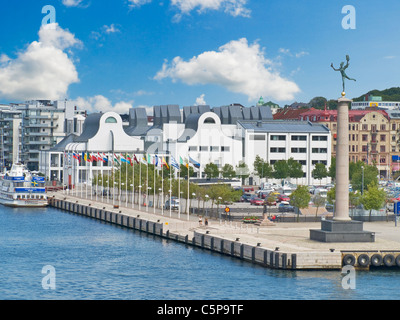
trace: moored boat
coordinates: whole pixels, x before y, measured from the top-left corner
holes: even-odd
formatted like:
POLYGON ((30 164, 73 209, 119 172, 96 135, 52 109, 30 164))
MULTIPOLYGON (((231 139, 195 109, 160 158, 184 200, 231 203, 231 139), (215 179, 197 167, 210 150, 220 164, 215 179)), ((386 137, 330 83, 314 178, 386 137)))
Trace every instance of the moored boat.
POLYGON ((45 181, 44 177, 32 175, 24 165, 20 163, 16 163, 12 165, 11 170, 5 172, 0 175, 0 204, 13 207, 43 207, 48 205, 46 190, 44 185, 45 181))

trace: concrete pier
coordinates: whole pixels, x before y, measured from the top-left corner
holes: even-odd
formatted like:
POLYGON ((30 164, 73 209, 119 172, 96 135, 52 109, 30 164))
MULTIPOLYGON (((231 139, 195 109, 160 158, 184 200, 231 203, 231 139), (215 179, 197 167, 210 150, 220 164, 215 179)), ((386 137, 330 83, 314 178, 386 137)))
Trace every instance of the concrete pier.
POLYGON ((369 228, 373 227, 379 235, 375 243, 326 243, 313 241, 309 239, 310 228, 314 228, 318 223, 277 223, 271 226, 251 226, 240 223, 221 222, 214 220, 209 220, 209 226, 199 225, 197 216, 191 215, 188 221, 185 215, 181 220, 167 215, 155 214, 124 207, 115 208, 111 205, 54 193, 54 197, 50 197, 50 205, 56 208, 102 221, 124 227, 129 228, 188 245, 237 258, 266 267, 285 270, 303 270, 307 269, 326 270, 342 269, 343 264, 352 264, 356 267, 368 268, 373 262, 382 266, 391 262, 394 269, 400 268, 400 232, 395 227, 393 222, 389 223, 385 222, 369 224, 369 228), (364 265, 368 260, 368 267, 364 265))

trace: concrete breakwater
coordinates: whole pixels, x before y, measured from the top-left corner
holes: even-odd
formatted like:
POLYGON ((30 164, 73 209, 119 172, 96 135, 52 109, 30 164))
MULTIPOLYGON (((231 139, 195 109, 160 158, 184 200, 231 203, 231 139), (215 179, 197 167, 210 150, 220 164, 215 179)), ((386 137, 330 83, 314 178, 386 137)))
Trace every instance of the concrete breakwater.
MULTIPOLYGON (((236 233, 239 237, 233 240, 228 239, 220 235, 212 235, 209 230, 199 228, 198 230, 174 231, 170 230, 169 224, 161 222, 161 220, 154 216, 155 221, 142 217, 140 213, 135 216, 129 214, 123 213, 121 209, 111 210, 104 208, 99 208, 86 204, 82 204, 76 201, 51 198, 49 202, 50 206, 73 213, 78 214, 114 224, 148 233, 149 234, 176 241, 189 245, 216 252, 271 268, 290 270, 316 268, 316 257, 309 254, 303 254, 282 252, 277 249, 270 249, 262 247, 259 243, 254 245, 244 243, 240 241, 240 232, 236 233)), ((329 252, 324 255, 319 254, 317 260, 327 268, 340 268, 340 255, 329 252)))
POLYGON ((367 269, 371 266, 387 266, 400 267, 400 242, 397 238, 397 232, 393 231, 395 239, 379 239, 374 243, 363 244, 351 243, 320 243, 309 239, 309 225, 303 227, 299 224, 294 224, 287 228, 286 224, 264 227, 252 227, 222 223, 214 220, 207 226, 199 226, 196 216, 178 219, 165 215, 155 214, 124 207, 118 208, 103 203, 70 197, 59 198, 54 196, 49 199, 50 206, 73 213, 129 228, 195 247, 226 255, 270 268, 285 270, 335 270, 340 270, 344 264, 351 264, 359 268, 367 269))

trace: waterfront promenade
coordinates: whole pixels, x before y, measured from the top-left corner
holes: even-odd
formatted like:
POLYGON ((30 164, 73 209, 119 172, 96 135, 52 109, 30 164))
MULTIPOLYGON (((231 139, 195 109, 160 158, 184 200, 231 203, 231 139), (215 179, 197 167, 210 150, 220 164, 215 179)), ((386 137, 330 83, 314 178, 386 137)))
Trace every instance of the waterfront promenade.
POLYGON ((156 209, 154 215, 152 207, 141 207, 141 209, 122 206, 115 208, 112 204, 66 195, 61 192, 49 193, 50 198, 54 196, 54 199, 65 201, 125 215, 129 217, 139 217, 144 220, 162 224, 164 233, 168 232, 177 235, 181 238, 194 239, 194 244, 200 244, 204 248, 216 250, 217 246, 217 238, 220 246, 224 245, 222 239, 232 245, 232 252, 239 250, 238 256, 242 257, 246 255, 243 251, 243 247, 253 250, 253 260, 255 260, 254 248, 266 250, 264 252, 284 254, 288 257, 296 255, 296 268, 307 269, 337 269, 341 267, 343 254, 347 252, 357 253, 380 252, 390 252, 397 255, 400 251, 400 226, 396 227, 394 221, 384 222, 364 222, 364 229, 375 233, 375 242, 361 243, 324 243, 310 240, 310 229, 320 229, 320 222, 306 222, 293 223, 277 222, 270 225, 260 226, 238 222, 232 222, 209 219, 208 227, 204 225, 204 217, 202 226, 198 224, 198 215, 180 213, 180 219, 176 211, 156 209), (235 244, 240 244, 242 248, 235 248, 235 244))

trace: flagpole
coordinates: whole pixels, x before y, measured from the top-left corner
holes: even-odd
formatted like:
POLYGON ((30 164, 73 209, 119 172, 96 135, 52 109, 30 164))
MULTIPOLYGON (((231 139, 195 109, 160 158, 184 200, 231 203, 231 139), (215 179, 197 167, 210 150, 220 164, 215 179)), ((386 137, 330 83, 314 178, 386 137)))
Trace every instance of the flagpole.
MULTIPOLYGON (((133 161, 135 161, 135 160, 132 161, 132 172, 133 170, 132 177, 132 208, 134 208, 135 191, 134 187, 135 183, 134 185, 135 171, 134 162, 133 161)), ((136 157, 134 153, 134 158, 136 157)))
POLYGON ((120 207, 121 205, 121 179, 122 163, 122 157, 120 158, 119 169, 119 190, 118 203, 120 207))
POLYGON ((142 171, 141 168, 142 161, 143 160, 139 161, 140 169, 139 176, 140 174, 139 181, 139 200, 138 202, 139 206, 139 210, 141 210, 141 186, 142 188, 141 183, 141 175, 142 177, 141 172, 142 171))
POLYGON ((187 220, 189 220, 189 216, 190 206, 189 198, 190 192, 189 193, 190 179, 190 169, 188 164, 188 185, 187 200, 187 220))
POLYGON ((156 162, 155 164, 156 159, 154 155, 153 166, 154 164, 154 171, 153 188, 153 212, 155 215, 155 196, 156 180, 156 162))
POLYGON ((179 199, 178 204, 178 219, 180 219, 180 199, 181 201, 180 196, 180 169, 179 167, 178 174, 178 201, 179 199))
POLYGON ((164 201, 163 186, 163 168, 164 164, 162 160, 161 164, 162 178, 161 194, 161 207, 162 215, 164 215, 164 210, 163 212, 164 206, 164 201))
MULTIPOLYGON (((128 180, 127 178, 128 174, 128 167, 127 162, 125 163, 126 167, 126 178, 125 185, 126 183, 125 190, 125 199, 126 207, 128 207, 128 184, 127 186, 128 180)), ((126 155, 125 153, 125 158, 127 158, 126 155)))
POLYGON ((114 165, 115 160, 114 157, 114 153, 112 153, 112 160, 113 158, 112 167, 112 175, 113 179, 112 184, 113 190, 112 203, 114 207, 115 204, 115 182, 114 165))
POLYGON ((109 191, 110 180, 111 176, 110 178, 110 171, 109 167, 110 159, 109 153, 107 153, 107 164, 108 168, 107 173, 107 204, 109 203, 110 189, 109 191))
POLYGON ((148 176, 148 168, 149 164, 148 157, 147 157, 146 174, 146 212, 148 212, 149 200, 149 193, 148 176))
POLYGON ((170 213, 170 217, 172 217, 172 170, 171 159, 170 162, 170 182, 169 199, 169 205, 170 213))

